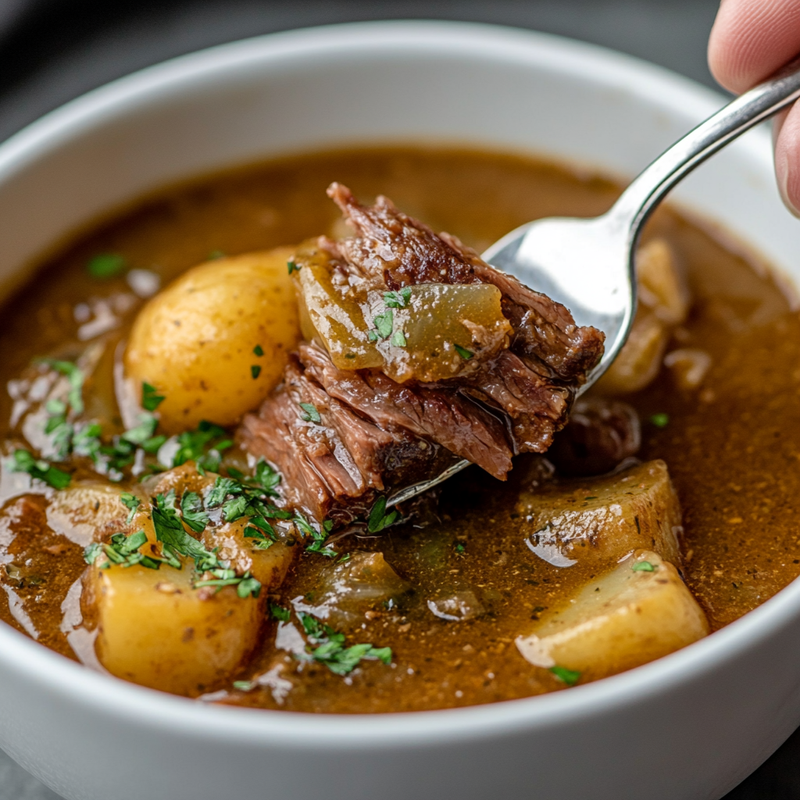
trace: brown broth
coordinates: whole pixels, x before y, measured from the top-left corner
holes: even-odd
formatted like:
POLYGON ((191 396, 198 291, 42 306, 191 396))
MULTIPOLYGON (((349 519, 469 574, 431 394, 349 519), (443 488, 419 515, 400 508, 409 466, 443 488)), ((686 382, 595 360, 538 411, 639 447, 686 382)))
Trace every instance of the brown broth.
MULTIPOLYGON (((544 215, 590 216, 606 210, 619 188, 606 180, 523 157, 453 149, 408 147, 313 154, 259 165, 169 189, 102 223, 43 265, 35 279, 4 308, 0 382, 17 381, 36 356, 73 357, 87 346, 80 339, 75 307, 106 300, 119 324, 99 338, 105 349, 88 415, 118 425, 110 374, 115 350, 142 304, 122 278, 99 282, 87 276, 86 261, 99 252, 123 253, 132 267, 158 273, 163 285, 216 250, 232 254, 293 243, 329 230, 339 215, 324 193, 332 179, 344 182, 365 199, 384 193, 405 211, 481 250, 515 226, 544 215)), ((800 403, 800 319, 760 264, 731 249, 712 233, 667 209, 656 214, 647 233, 666 237, 686 264, 695 302, 691 317, 679 333, 681 346, 701 347, 712 355, 713 365, 699 393, 678 392, 664 373, 646 390, 627 398, 643 419, 642 459, 665 459, 685 511, 685 579, 717 630, 776 593, 800 573, 800 440, 800 403), (668 413, 670 424, 661 429, 646 421, 655 413, 668 413)), ((527 696, 564 688, 553 675, 522 660, 513 642, 554 599, 587 578, 580 566, 561 570, 540 560, 525 545, 513 508, 526 469, 524 463, 506 485, 473 468, 447 485, 441 501, 440 521, 422 530, 403 528, 369 539, 348 538, 339 543, 340 550, 379 550, 415 590, 395 607, 371 615, 348 639, 393 647, 393 666, 372 663, 343 679, 319 665, 290 666, 294 686, 280 705, 269 690, 217 695, 222 702, 297 710, 347 713, 415 710, 476 704, 527 696), (488 613, 475 620, 449 623, 430 614, 426 601, 448 590, 465 587, 474 589, 488 613)), ((0 564, 24 565, 27 581, 0 580, 0 618, 70 658, 77 657, 61 628, 65 611, 76 607, 63 598, 84 570, 80 544, 47 528, 41 495, 13 497, 12 478, 5 470, 2 485, 7 503, 0 519, 0 564)), ((322 558, 303 555, 276 599, 283 603, 304 595, 312 602, 322 558)), ((283 657, 274 650, 274 626, 268 626, 261 651, 240 679, 263 672, 283 657)), ((0 397, 2 438, 21 443, 22 432, 11 426, 13 401, 5 392, 0 397)))

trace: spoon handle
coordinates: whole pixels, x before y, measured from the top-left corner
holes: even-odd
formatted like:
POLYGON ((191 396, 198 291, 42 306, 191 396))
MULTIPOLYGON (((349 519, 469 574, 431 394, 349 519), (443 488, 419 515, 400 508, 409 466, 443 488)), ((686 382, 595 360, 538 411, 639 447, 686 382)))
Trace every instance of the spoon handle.
POLYGON ((692 130, 646 167, 621 195, 610 214, 624 220, 629 227, 631 252, 643 224, 666 193, 697 166, 729 142, 755 125, 765 120, 800 97, 800 58, 786 66, 769 79, 735 99, 692 130))

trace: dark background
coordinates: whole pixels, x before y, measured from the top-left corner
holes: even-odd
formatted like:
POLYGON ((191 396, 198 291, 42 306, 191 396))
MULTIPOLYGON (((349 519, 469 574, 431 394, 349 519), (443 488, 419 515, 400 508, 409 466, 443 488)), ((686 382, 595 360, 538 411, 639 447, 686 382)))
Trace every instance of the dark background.
MULTIPOLYGON (((394 2, 375 0, 102 0, 0 0, 0 141, 48 111, 89 90, 147 65, 212 45, 269 32, 321 24, 374 19, 423 18, 465 20, 510 25, 563 35, 610 47, 652 61, 708 85, 714 85, 705 62, 706 41, 719 3, 715 0, 407 0, 394 2)), ((800 735, 799 731, 759 770, 727 796, 726 800, 800 800, 800 735)), ((59 800, 56 796, 0 752, 0 800, 59 800)), ((642 800, 647 798, 647 787, 642 787, 642 800)))

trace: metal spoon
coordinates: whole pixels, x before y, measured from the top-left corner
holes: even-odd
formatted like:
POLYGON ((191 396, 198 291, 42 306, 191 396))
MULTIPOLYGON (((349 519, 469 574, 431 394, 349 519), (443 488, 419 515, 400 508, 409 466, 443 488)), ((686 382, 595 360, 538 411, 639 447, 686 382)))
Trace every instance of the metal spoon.
MULTIPOLYGON (((604 355, 579 391, 584 392, 607 370, 627 340, 636 310, 637 284, 634 261, 636 246, 644 223, 669 190, 703 161, 738 136, 800 97, 800 60, 796 60, 763 83, 737 98, 692 130, 651 163, 627 188, 608 212, 598 218, 548 218, 530 222, 509 233, 483 253, 484 260, 566 306, 579 325, 591 325, 603 331, 607 337, 604 355)), ((432 479, 405 488, 388 499, 387 507, 403 502, 435 486, 471 464, 463 459, 432 479)))

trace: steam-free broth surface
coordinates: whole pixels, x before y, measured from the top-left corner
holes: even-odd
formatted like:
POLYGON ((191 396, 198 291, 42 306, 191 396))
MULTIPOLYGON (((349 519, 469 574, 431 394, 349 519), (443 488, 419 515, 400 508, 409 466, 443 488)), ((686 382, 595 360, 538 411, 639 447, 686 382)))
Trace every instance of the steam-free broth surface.
MULTIPOLYGON (((130 328, 147 295, 213 254, 232 255, 297 243, 342 225, 324 190, 332 180, 346 182, 361 199, 387 194, 399 207, 437 230, 449 231, 479 251, 527 220, 545 216, 591 216, 605 211, 618 193, 618 186, 600 178, 531 159, 487 152, 410 147, 307 154, 212 177, 164 191, 92 228, 44 264, 26 288, 4 306, 1 340, 0 417, 7 456, 18 446, 38 448, 30 409, 36 357, 74 359, 93 347, 97 365, 84 386, 85 414, 113 431, 124 427, 114 396, 114 370, 130 328), (100 281, 86 270, 93 256, 111 253, 125 257, 125 271, 100 281)), ((725 237, 664 209, 650 223, 646 238, 665 238, 685 268, 693 298, 690 317, 673 331, 669 348, 700 348, 711 357, 709 369, 696 389, 681 390, 667 368, 645 390, 623 396, 642 420, 641 461, 664 460, 683 508, 683 576, 715 631, 767 600, 800 573, 800 402, 800 319, 763 266, 725 237)), ((529 547, 531 531, 519 509, 521 492, 535 491, 547 469, 538 457, 522 456, 505 484, 474 467, 446 484, 437 509, 424 526, 401 525, 369 537, 350 535, 334 541, 338 553, 381 553, 404 585, 347 628, 347 642, 392 648, 391 665, 370 659, 343 676, 321 663, 294 661, 286 644, 286 625, 275 618, 266 621, 257 653, 224 685, 208 686, 207 700, 290 710, 347 713, 419 710, 478 704, 534 695, 566 687, 560 676, 524 661, 514 643, 557 601, 596 574, 591 562, 554 567, 529 547), (456 619, 447 609, 453 596, 461 605, 456 619), (272 674, 257 685, 232 684, 272 674)), ((0 619, 63 654, 99 669, 93 649, 93 622, 80 581, 91 530, 63 523, 47 507, 54 490, 11 470, 5 460, 1 486, 4 504, 0 528, 0 619)), ((309 609, 323 600, 333 562, 304 551, 270 602, 281 609, 309 609)))

